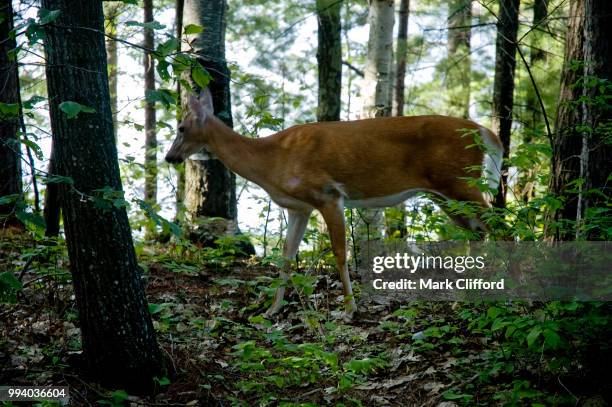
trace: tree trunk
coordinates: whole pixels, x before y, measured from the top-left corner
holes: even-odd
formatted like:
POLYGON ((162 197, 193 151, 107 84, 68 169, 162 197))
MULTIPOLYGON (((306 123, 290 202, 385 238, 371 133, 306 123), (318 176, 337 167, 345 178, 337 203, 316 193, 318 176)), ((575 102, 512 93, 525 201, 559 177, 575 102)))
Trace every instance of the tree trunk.
MULTIPOLYGON (((147 100, 145 104, 145 154, 144 171, 145 175, 144 194, 144 200, 154 208, 157 202, 157 150, 156 127, 156 117, 155 102, 147 100)), ((155 66, 154 59, 150 53, 145 50, 144 60, 145 96, 155 90, 155 66)), ((154 49, 155 45, 154 32, 153 28, 144 28, 144 40, 143 44, 146 49, 154 49)), ((144 23, 154 22, 153 11, 153 0, 144 0, 143 6, 144 12, 144 23)), ((155 234, 155 224, 149 221, 146 234, 148 239, 152 239, 155 234)))
MULTIPOLYGON (((395 86, 390 90, 395 99, 392 102, 394 116, 403 116, 404 110, 405 78, 407 58, 407 41, 409 10, 410 0, 400 0, 400 7, 398 15, 399 19, 399 24, 397 38, 395 59, 396 59, 395 69, 390 70, 395 78, 395 86)), ((401 203, 393 208, 389 208, 385 210, 385 220, 386 236, 391 237, 403 238, 407 235, 406 218, 406 212, 405 203, 401 203)))
MULTIPOLYGON (((48 183, 46 186, 44 201, 44 207, 43 214, 45 222, 45 236, 50 237, 58 237, 60 230, 60 217, 61 213, 59 185, 58 183, 48 183)), ((50 158, 47 171, 51 175, 57 175, 57 163, 56 165, 57 158, 55 152, 55 144, 52 142, 50 158)))
MULTIPOLYGON (((530 51, 530 57, 529 66, 533 72, 535 66, 546 59, 546 53, 542 47, 542 32, 546 26, 548 0, 535 0, 533 10, 533 14, 532 27, 536 27, 531 34, 530 51)), ((528 116, 528 125, 532 135, 535 132, 537 127, 542 121, 542 114, 536 94, 532 87, 529 87, 526 100, 528 116)))
POLYGON ((11 197, 8 203, 0 203, 0 229, 10 225, 15 226, 21 225, 15 216, 18 203, 23 200, 21 174, 21 157, 20 144, 18 136, 19 122, 19 102, 20 104, 18 69, 16 57, 12 52, 16 47, 16 41, 10 33, 13 29, 13 13, 10 0, 0 4, 0 51, 0 103, 11 105, 11 111, 0 110, 0 199, 11 197))
POLYGON ((518 26, 518 20, 519 0, 499 0, 500 6, 497 25, 496 54, 492 114, 493 129, 497 132, 502 142, 504 149, 502 173, 499 189, 495 199, 495 206, 501 208, 505 207, 508 173, 508 166, 507 161, 509 154, 511 135, 513 104, 514 78, 516 62, 515 58, 518 26))
POLYGON ((606 0, 571 0, 570 5, 570 19, 566 40, 564 66, 553 143, 553 154, 551 191, 564 198, 564 205, 553 214, 555 224, 546 232, 560 240, 571 240, 584 237, 590 240, 606 239, 607 225, 596 223, 595 213, 605 210, 610 194, 609 178, 611 171, 612 153, 609 141, 612 118, 612 110, 609 103, 601 103, 609 94, 609 84, 612 79, 612 56, 610 52, 612 29, 609 18, 612 13, 612 3, 606 0), (607 81, 607 89, 602 81, 607 81))
POLYGON ((317 52, 318 74, 318 98, 317 121, 339 121, 341 110, 341 89, 342 67, 341 26, 340 12, 341 8, 341 3, 336 0, 316 0, 318 23, 318 48, 317 52))
MULTIPOLYGON (((535 0, 533 7, 533 15, 532 26, 533 30, 530 34, 530 44, 529 65, 532 72, 536 72, 543 69, 539 65, 546 60, 546 53, 543 48, 542 40, 543 34, 542 32, 546 27, 547 12, 548 0, 535 0)), ((543 124, 543 118, 540 105, 535 91, 532 85, 528 87, 526 98, 526 109, 525 128, 523 139, 523 143, 527 144, 531 143, 536 135, 541 134, 540 130, 543 124)), ((536 182, 535 178, 539 168, 529 168, 524 170, 517 181, 516 194, 525 203, 529 202, 535 195, 535 186, 536 182)))
MULTIPOLYGON (((117 97, 118 87, 118 51, 117 42, 115 39, 107 37, 106 42, 107 61, 108 67, 109 83, 110 99, 112 112, 114 136, 116 142, 119 127, 118 118, 118 101, 117 97)), ((117 1, 104 1, 104 11, 106 20, 105 31, 108 36, 113 37, 117 37, 117 29, 119 16, 123 8, 124 3, 117 1)))
POLYGON ((162 359, 146 302, 141 274, 133 247, 131 233, 125 208, 114 200, 123 196, 116 147, 114 142, 105 50, 102 2, 96 1, 42 0, 42 7, 49 10, 59 10, 60 14, 53 24, 45 25, 46 33, 45 47, 47 63, 46 70, 52 132, 58 174, 73 179, 73 186, 63 185, 60 189, 65 231, 82 336, 83 357, 88 372, 108 386, 128 389, 135 392, 151 390, 154 376, 162 376, 162 359), (95 109, 95 113, 80 113, 72 119, 60 108, 61 102, 75 102, 95 109))
MULTIPOLYGON (((317 121, 339 121, 341 112, 342 71, 341 16, 341 3, 336 0, 316 0, 318 31, 317 65, 318 69, 318 92, 317 121)), ((322 239, 326 229, 325 223, 321 215, 316 213, 318 236, 317 247, 323 251, 325 239, 322 239)))
MULTIPOLYGON (((177 182, 175 194, 175 221, 182 225, 183 211, 183 203, 185 195, 185 164, 183 163, 175 166, 177 177, 177 182)), ((176 35, 177 39, 182 43, 183 21, 184 0, 176 0, 175 7, 175 13, 176 35)), ((177 79, 176 86, 178 100, 182 100, 182 90, 180 82, 177 79)), ((177 112, 177 128, 182 119, 182 110, 179 108, 177 112)))
MULTIPOLYGON (((392 94, 392 85, 393 41, 393 28, 395 17, 394 0, 370 0, 368 20, 370 26, 369 31, 368 48, 364 73, 364 84, 362 90, 362 118, 391 116, 392 94)), ((383 219, 384 210, 376 209, 360 209, 358 213, 356 230, 359 240, 377 239, 381 236, 384 224, 383 219)))
POLYGON ((448 114, 452 116, 467 118, 469 117, 471 70, 470 51, 472 8, 472 0, 454 0, 450 2, 448 20, 448 51, 446 81, 446 86, 449 98, 448 103, 449 110, 448 114))
MULTIPOLYGON (((236 183, 235 176, 217 159, 211 158, 206 160, 187 160, 185 167, 186 188, 185 193, 186 218, 189 227, 193 229, 192 237, 206 244, 213 243, 220 233, 236 233, 237 229, 236 219, 237 215, 237 208, 235 187, 236 183), (225 219, 225 225, 221 225, 217 221, 211 229, 206 224, 206 218, 212 217, 225 219)), ((233 127, 229 84, 230 73, 225 58, 226 0, 184 0, 183 25, 195 24, 206 28, 202 32, 188 37, 189 42, 198 56, 198 60, 208 71, 212 77, 209 87, 213 97, 215 115, 229 126, 233 127)), ((183 108, 185 109, 189 94, 184 91, 182 97, 183 108)), ((189 45, 183 42, 184 51, 189 50, 189 45)))
POLYGON ((400 0, 399 19, 399 25, 397 38, 396 65, 395 107, 394 116, 403 116, 405 102, 404 98, 405 90, 405 80, 407 57, 407 42, 408 28, 409 10, 410 4, 409 0, 400 0))
POLYGON ((394 0, 370 0, 369 14, 368 19, 370 25, 368 45, 368 50, 364 75, 364 87, 362 93, 363 105, 362 118, 390 116, 391 110, 389 92, 389 85, 392 60, 394 13, 394 0))

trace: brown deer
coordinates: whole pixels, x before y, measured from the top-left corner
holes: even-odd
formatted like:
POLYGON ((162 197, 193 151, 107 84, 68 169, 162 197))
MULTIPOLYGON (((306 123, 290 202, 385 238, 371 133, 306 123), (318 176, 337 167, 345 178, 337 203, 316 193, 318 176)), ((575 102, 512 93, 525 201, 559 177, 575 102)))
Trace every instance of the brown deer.
MULTIPOLYGON (((289 261, 295 257, 313 208, 318 210, 326 222, 343 287, 346 315, 349 319, 356 310, 347 264, 344 207, 384 207, 396 205, 422 191, 429 192, 442 198, 475 203, 485 208, 490 206, 486 194, 465 179, 485 175, 490 189, 496 189, 499 182, 503 146, 495 133, 469 120, 436 115, 380 118, 340 122, 326 122, 298 125, 264 138, 252 139, 238 134, 214 116, 211 92, 205 88, 199 97, 191 96, 185 116, 178 128, 178 134, 166 156, 168 163, 179 163, 204 148, 211 152, 231 170, 265 189, 274 202, 288 211, 288 228, 282 255, 289 261), (477 144, 485 148, 468 148, 477 144)), ((486 226, 478 216, 471 218, 453 215, 454 222, 475 231, 487 231, 486 226)), ((281 308, 285 287, 281 284, 266 315, 272 315, 281 308)), ((285 266, 281 272, 281 277, 285 282, 288 277, 285 266)))

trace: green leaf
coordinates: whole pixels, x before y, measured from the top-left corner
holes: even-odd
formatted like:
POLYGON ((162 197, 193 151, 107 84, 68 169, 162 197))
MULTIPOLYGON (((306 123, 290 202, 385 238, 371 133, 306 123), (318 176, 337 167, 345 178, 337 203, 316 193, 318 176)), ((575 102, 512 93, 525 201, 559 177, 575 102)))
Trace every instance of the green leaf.
POLYGON ((152 315, 159 313, 165 308, 164 304, 160 304, 150 303, 148 305, 149 313, 152 315))
POLYGON ((19 199, 20 195, 18 194, 12 194, 10 195, 1 196, 0 199, 0 205, 6 205, 15 202, 19 199))
POLYGON ((62 11, 58 10, 49 10, 41 8, 38 13, 39 20, 37 24, 42 25, 48 24, 54 21, 58 18, 62 11))
POLYGON ((376 368, 384 366, 384 364, 381 359, 375 358, 365 358, 363 359, 354 359, 344 364, 344 369, 352 372, 364 374, 368 374, 375 371, 376 368))
POLYGON ((164 232, 168 231, 178 237, 180 237, 182 233, 180 226, 173 222, 168 221, 168 220, 161 216, 153 209, 151 205, 146 202, 142 200, 136 200, 136 201, 142 210, 145 211, 146 215, 152 220, 159 226, 161 226, 164 232))
POLYGON ((165 89, 160 89, 158 90, 147 90, 145 93, 145 97, 147 101, 152 103, 159 102, 167 108, 177 103, 177 97, 175 96, 175 92, 165 89))
POLYGON ((158 63, 156 65, 156 69, 161 79, 165 81, 169 80, 171 77, 169 72, 168 69, 170 65, 165 59, 158 59, 158 63))
POLYGON ((491 328, 492 331, 496 331, 502 329, 511 323, 503 319, 499 318, 500 319, 495 319, 495 320, 492 325, 491 328))
POLYGON ((15 103, 0 103, 0 117, 10 118, 15 117, 17 117, 19 113, 19 104, 15 103))
POLYGON ((153 30, 157 30, 164 29, 166 26, 156 21, 153 21, 144 23, 132 20, 125 22, 126 26, 137 26, 153 30))
POLYGON ((117 390, 112 393, 112 396, 115 402, 120 403, 129 398, 129 394, 123 390, 117 390))
POLYGON ((9 303, 15 303, 17 299, 16 297, 16 293, 22 290, 22 286, 21 282, 17 279, 13 273, 8 271, 6 272, 0 273, 0 302, 9 303))
POLYGON ((487 311, 487 315, 490 319, 494 319, 502 313, 503 311, 501 308, 492 306, 487 311))
POLYGON ((187 55, 183 54, 178 54, 173 57, 172 65, 175 75, 179 75, 182 72, 190 68, 193 64, 193 58, 187 55))
POLYGON ((74 184, 74 180, 70 177, 57 175, 48 175, 44 180, 46 184, 70 184, 70 185, 74 184))
POLYGON ((171 383, 169 379, 165 376, 161 378, 159 378, 155 377, 154 380, 161 386, 166 386, 170 384, 171 383))
POLYGON ((456 392, 454 389, 450 389, 442 393, 442 396, 447 400, 460 400, 467 401, 472 400, 473 396, 469 394, 461 393, 456 392))
POLYGON ((95 207, 104 210, 111 210, 114 208, 121 209, 129 206, 128 202, 124 198, 124 192, 120 190, 116 190, 109 186, 105 186, 104 188, 98 189, 93 190, 93 195, 88 198, 93 203, 95 207))
POLYGON ((30 224, 35 228, 46 229, 46 224, 43 218, 39 215, 34 213, 22 211, 17 211, 15 216, 25 224, 30 224))
POLYGON ((59 107, 67 116, 69 120, 75 118, 81 113, 95 113, 96 110, 88 106, 80 104, 76 102, 72 101, 65 101, 60 104, 59 107))
POLYGON ((22 102, 23 107, 26 109, 32 109, 34 105, 46 100, 47 99, 41 96, 36 95, 34 96, 33 96, 29 99, 22 102))
POLYGON ((7 286, 13 289, 13 290, 20 291, 22 288, 22 284, 15 276, 12 272, 6 272, 0 273, 0 281, 7 286))
POLYGON ((207 87, 211 79, 211 76, 206 69, 202 67, 198 62, 192 68, 192 77, 195 82, 199 86, 203 89, 207 87))
POLYGON ((194 24, 189 24, 185 26, 184 30, 184 34, 188 35, 191 34, 197 34, 203 32, 204 28, 202 26, 194 24))
POLYGON ((529 333, 526 338, 528 346, 529 347, 531 347, 542 333, 542 330, 540 326, 535 326, 529 333))
POLYGON ((28 139, 22 138, 21 137, 20 142, 21 143, 25 145, 33 151, 38 160, 43 160, 44 156, 41 148, 38 144, 28 139))
POLYGON ((172 37, 169 40, 159 44, 156 49, 156 53, 160 56, 166 56, 169 54, 178 50, 180 44, 177 38, 172 37))
POLYGON ((561 343, 561 337, 554 331, 550 329, 545 329, 543 332, 543 337, 544 335, 546 345, 548 345, 548 347, 552 349, 556 349, 560 347, 561 343))

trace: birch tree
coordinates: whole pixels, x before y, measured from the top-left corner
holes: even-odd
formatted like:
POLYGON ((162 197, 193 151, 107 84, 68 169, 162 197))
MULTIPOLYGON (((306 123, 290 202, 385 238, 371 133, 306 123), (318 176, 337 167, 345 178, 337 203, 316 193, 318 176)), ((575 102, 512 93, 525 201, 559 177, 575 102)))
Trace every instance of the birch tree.
POLYGON ((391 115, 390 96, 390 86, 392 66, 393 35, 394 17, 394 0, 370 0, 368 20, 370 27, 369 31, 368 48, 364 73, 364 83, 362 91, 362 99, 363 103, 362 112, 362 118, 387 116, 391 115))
MULTIPOLYGON (((368 17, 369 29, 368 44, 362 91, 362 118, 384 117, 391 115, 392 105, 392 83, 394 79, 392 75, 393 53, 393 29, 395 18, 394 0, 370 0, 368 17)), ((383 211, 374 209, 363 209, 358 211, 358 234, 361 240, 381 235, 383 227, 383 211)))

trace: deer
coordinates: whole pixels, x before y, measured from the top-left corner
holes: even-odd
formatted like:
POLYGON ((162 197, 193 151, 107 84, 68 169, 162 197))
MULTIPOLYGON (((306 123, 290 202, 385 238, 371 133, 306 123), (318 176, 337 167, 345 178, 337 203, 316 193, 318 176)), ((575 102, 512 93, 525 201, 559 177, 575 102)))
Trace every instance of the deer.
MULTIPOLYGON (((180 163, 204 148, 222 162, 227 168, 264 189, 275 203, 287 211, 288 226, 282 253, 285 263, 281 268, 280 277, 284 283, 277 288, 271 305, 264 315, 269 318, 281 309, 288 277, 288 265, 295 258, 313 209, 319 211, 327 226, 333 252, 343 289, 345 318, 350 320, 357 310, 348 269, 344 207, 373 208, 394 206, 423 191, 443 199, 474 203, 484 211, 491 206, 489 194, 467 179, 484 175, 490 190, 495 190, 499 183, 503 148, 499 137, 492 131, 470 120, 437 115, 386 117, 346 121, 307 123, 288 128, 267 137, 251 138, 240 135, 215 116, 212 95, 207 87, 198 96, 190 95, 183 120, 179 123, 177 135, 165 157, 168 164, 180 163), (477 143, 485 148, 472 148, 477 143)), ((458 225, 478 233, 487 233, 489 228, 478 213, 472 217, 449 214, 458 225)))

